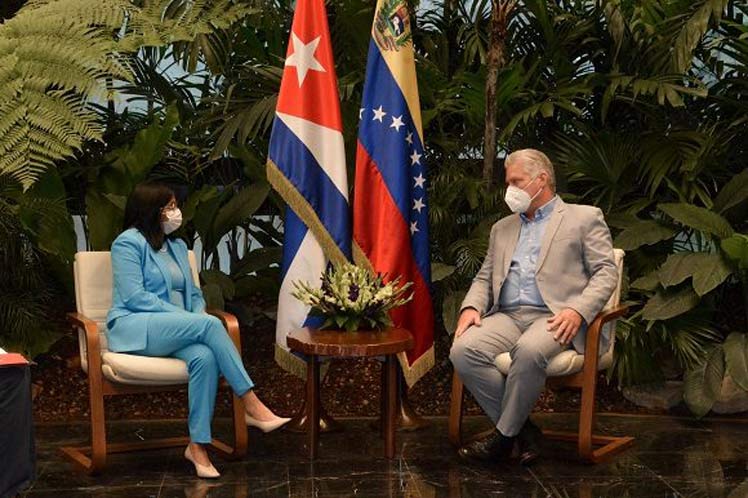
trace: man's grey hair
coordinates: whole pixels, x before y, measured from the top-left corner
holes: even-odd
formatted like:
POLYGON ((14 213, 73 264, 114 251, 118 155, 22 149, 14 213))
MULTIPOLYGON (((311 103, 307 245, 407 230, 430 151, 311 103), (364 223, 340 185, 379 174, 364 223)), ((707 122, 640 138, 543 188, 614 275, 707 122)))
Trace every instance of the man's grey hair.
POLYGON ((547 173, 549 178, 548 182, 551 188, 555 191, 556 185, 554 168, 552 163, 546 154, 538 150, 529 148, 515 151, 507 156, 505 162, 505 168, 516 163, 521 165, 524 169, 526 173, 533 177, 543 171, 547 173))

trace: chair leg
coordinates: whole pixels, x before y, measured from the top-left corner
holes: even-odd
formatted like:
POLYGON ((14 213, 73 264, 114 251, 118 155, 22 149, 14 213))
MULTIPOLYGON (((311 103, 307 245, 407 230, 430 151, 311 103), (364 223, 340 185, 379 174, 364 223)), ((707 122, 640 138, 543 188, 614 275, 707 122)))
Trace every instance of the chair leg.
MULTIPOLYGON (((574 433, 551 431, 543 431, 544 435, 550 439, 554 439, 573 442, 577 442, 580 459, 589 463, 599 463, 632 446, 635 438, 627 436, 603 436, 593 435, 593 430, 595 419, 595 401, 597 376, 586 372, 582 381, 582 396, 578 432, 574 433), (594 446, 600 446, 597 450, 594 446)), ((590 369, 593 373, 597 369, 595 364, 595 370, 590 369)))
POLYGON ((77 466, 90 475, 99 474, 106 467, 107 451, 104 398, 101 378, 96 378, 89 369, 89 396, 90 412, 91 446, 83 448, 75 447, 63 447, 59 450, 77 466))
MULTIPOLYGON (((582 459, 590 463, 599 463, 634 445, 634 438, 627 436, 599 436, 593 435, 595 420, 596 386, 597 374, 586 377, 583 382, 579 428, 579 438, 578 442, 579 454, 582 459), (598 445, 600 448, 594 449, 593 445, 598 445)), ((598 367, 595 363, 595 372, 598 367)))
POLYGON ((232 393, 233 407, 234 440, 234 455, 238 458, 242 458, 247 454, 248 442, 248 430, 245 418, 245 408, 241 399, 232 393))
POLYGON ((583 383, 581 397, 581 406, 579 422, 579 430, 578 446, 579 456, 586 461, 593 461, 593 455, 592 432, 594 426, 595 412, 596 375, 585 376, 583 383))
POLYGON ((449 417, 449 427, 448 432, 450 442, 455 446, 460 446, 462 443, 462 427, 463 415, 464 393, 464 386, 457 372, 453 372, 449 417))
POLYGON ((231 460, 240 459, 246 455, 248 446, 248 432, 245 420, 245 411, 243 402, 229 388, 229 393, 232 399, 232 420, 234 435, 234 445, 232 446, 214 438, 210 446, 225 458, 231 460))

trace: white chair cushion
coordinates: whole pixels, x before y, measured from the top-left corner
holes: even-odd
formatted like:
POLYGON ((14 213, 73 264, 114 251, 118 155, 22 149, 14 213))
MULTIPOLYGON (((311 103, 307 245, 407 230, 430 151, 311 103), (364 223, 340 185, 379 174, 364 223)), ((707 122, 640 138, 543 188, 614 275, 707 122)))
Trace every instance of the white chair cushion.
MULTIPOLYGON (((84 251, 75 254, 74 271, 77 311, 98 324, 102 359, 102 372, 108 380, 124 384, 147 385, 169 385, 186 383, 188 379, 186 364, 181 360, 174 358, 157 358, 109 352, 105 323, 107 312, 111 308, 112 292, 112 272, 110 251, 84 251)), ((88 368, 85 333, 79 330, 79 348, 82 368, 87 374, 88 368)), ((194 282, 199 285, 196 259, 193 251, 189 251, 188 256, 194 282)))
POLYGON ((108 380, 123 384, 146 385, 166 385, 183 384, 188 382, 188 370, 185 362, 176 358, 170 358, 152 357, 106 351, 102 353, 102 372, 108 380))
MULTIPOLYGON (((574 374, 582 370, 584 361, 584 355, 577 353, 573 348, 562 352, 554 357, 549 363, 546 368, 546 372, 549 377, 556 377, 574 374)), ((504 375, 508 375, 509 369, 511 365, 511 357, 509 352, 498 355, 495 361, 496 366, 504 375)), ((598 370, 603 370, 608 368, 612 363, 613 355, 613 351, 608 351, 600 357, 598 364, 598 370)))
MULTIPOLYGON (((557 377, 571 375, 581 371, 584 363, 584 355, 577 352, 573 349, 568 349, 555 356, 546 367, 546 372, 549 377, 557 377)), ((618 281, 615 289, 604 309, 613 309, 620 303, 623 269, 624 251, 617 248, 613 250, 615 263, 618 271, 618 281)), ((598 370, 604 370, 612 366, 615 338, 615 321, 605 324, 604 331, 610 338, 607 344, 607 350, 599 357, 598 370)), ((507 376, 511 365, 511 357, 509 352, 497 356, 495 360, 496 367, 507 376)))

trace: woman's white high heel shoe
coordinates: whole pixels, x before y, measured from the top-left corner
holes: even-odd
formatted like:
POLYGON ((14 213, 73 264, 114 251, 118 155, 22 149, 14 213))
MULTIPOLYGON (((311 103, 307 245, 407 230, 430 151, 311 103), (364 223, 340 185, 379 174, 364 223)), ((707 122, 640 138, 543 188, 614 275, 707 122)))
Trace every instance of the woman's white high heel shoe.
POLYGON ((204 465, 197 463, 194 459, 190 450, 190 446, 187 446, 184 453, 184 457, 192 463, 195 467, 196 472, 198 477, 202 478, 211 479, 215 479, 220 477, 220 473, 215 468, 212 464, 208 465, 204 465))
POLYGON ((245 413, 245 419, 246 425, 258 428, 265 433, 271 432, 281 427, 287 423, 291 420, 290 418, 276 417, 274 419, 267 421, 261 421, 245 413))

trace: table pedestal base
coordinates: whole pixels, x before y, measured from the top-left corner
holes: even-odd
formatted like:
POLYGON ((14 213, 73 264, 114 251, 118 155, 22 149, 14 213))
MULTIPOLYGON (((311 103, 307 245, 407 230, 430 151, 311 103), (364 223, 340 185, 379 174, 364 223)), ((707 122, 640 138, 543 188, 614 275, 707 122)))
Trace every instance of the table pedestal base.
MULTIPOLYGON (((385 440, 385 457, 389 459, 394 458, 396 441, 396 418, 398 405, 397 392, 397 359, 395 355, 387 355, 385 361, 382 366, 383 370, 381 391, 382 401, 383 436, 385 440)), ((321 406, 320 401, 320 384, 319 363, 315 356, 311 355, 307 360, 306 407, 307 448, 310 460, 314 460, 317 456, 319 439, 321 406)))

